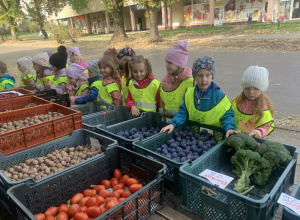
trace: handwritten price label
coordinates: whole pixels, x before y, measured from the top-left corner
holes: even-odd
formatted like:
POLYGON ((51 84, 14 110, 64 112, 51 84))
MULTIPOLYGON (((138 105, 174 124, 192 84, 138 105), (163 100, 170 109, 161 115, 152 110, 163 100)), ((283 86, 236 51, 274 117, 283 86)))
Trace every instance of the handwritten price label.
POLYGON ((299 215, 300 215, 300 200, 296 199, 295 198, 288 195, 284 193, 281 193, 281 194, 277 202, 278 203, 283 205, 289 208, 299 215))
POLYGON ((207 169, 198 175, 201 176, 202 176, 206 178, 213 184, 219 187, 220 188, 224 189, 234 178, 231 177, 223 174, 218 173, 214 171, 207 169))
POLYGON ((93 147, 98 150, 101 150, 101 146, 99 142, 100 141, 94 138, 90 137, 88 138, 90 138, 91 146, 92 147, 93 147))

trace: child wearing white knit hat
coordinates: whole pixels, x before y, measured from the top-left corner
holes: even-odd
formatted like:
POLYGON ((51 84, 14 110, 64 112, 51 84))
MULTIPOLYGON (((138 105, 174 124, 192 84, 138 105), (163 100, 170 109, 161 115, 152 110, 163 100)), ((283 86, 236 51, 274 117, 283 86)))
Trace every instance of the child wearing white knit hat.
POLYGON ((247 133, 251 136, 258 138, 262 138, 269 134, 273 131, 274 127, 274 122, 273 118, 274 112, 274 107, 269 97, 264 94, 267 90, 269 83, 269 79, 268 81, 269 74, 268 70, 264 67, 254 66, 250 66, 244 71, 242 78, 242 88, 243 90, 241 94, 232 100, 232 107, 235 113, 236 129, 247 133))

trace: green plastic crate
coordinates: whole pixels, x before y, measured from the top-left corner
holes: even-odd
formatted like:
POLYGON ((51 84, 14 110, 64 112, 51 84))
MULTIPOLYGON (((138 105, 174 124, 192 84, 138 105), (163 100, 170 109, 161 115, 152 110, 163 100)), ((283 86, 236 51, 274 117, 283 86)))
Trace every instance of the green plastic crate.
MULTIPOLYGON (((230 161, 233 151, 228 152, 228 148, 222 144, 213 149, 202 157, 195 160, 192 165, 186 164, 180 167, 180 174, 183 179, 183 195, 181 205, 185 209, 205 218, 205 219, 222 220, 243 219, 252 220, 256 219, 263 220, 269 220, 273 218, 279 206, 277 201, 281 193, 287 191, 292 184, 293 186, 297 158, 299 150, 296 146, 284 145, 290 152, 292 156, 292 159, 285 169, 275 169, 269 178, 269 185, 263 186, 257 186, 246 196, 233 191, 234 179, 225 189, 221 189, 213 185, 205 178, 197 176, 206 169, 213 170, 219 172, 231 173, 234 168, 230 161)), ((265 140, 258 140, 258 142, 262 142, 265 140)))
POLYGON ((216 140, 224 139, 225 134, 223 129, 207 125, 205 125, 195 122, 191 121, 187 121, 182 125, 174 129, 170 134, 166 132, 158 135, 148 139, 144 141, 136 140, 138 141, 133 142, 133 147, 135 151, 143 155, 150 156, 159 161, 167 165, 167 169, 164 178, 164 185, 165 189, 177 196, 181 196, 183 192, 182 180, 179 173, 179 168, 184 164, 189 161, 181 162, 177 162, 173 160, 167 158, 155 152, 157 148, 166 143, 166 142, 174 137, 174 132, 181 130, 188 125, 194 133, 199 133, 202 129, 206 129, 214 136, 216 140))
MULTIPOLYGON (((283 206, 282 219, 283 220, 300 220, 300 216, 292 210, 285 206, 283 206)), ((300 200, 300 180, 293 190, 291 194, 291 196, 295 198, 296 199, 300 200)))

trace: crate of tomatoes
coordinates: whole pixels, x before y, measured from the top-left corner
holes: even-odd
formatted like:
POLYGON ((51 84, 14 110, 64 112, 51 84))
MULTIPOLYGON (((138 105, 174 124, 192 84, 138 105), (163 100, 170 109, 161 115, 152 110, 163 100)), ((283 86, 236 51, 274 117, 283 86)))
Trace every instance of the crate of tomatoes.
POLYGON ((7 192, 15 208, 15 219, 44 219, 44 216, 50 215, 57 219, 118 219, 145 219, 157 210, 164 206, 164 202, 162 193, 163 187, 163 178, 166 168, 164 164, 152 160, 120 146, 116 146, 105 150, 104 154, 96 160, 90 161, 64 173, 59 174, 35 185, 28 185, 24 183, 18 185, 10 188, 7 192), (137 162, 142 161, 143 163, 137 162))

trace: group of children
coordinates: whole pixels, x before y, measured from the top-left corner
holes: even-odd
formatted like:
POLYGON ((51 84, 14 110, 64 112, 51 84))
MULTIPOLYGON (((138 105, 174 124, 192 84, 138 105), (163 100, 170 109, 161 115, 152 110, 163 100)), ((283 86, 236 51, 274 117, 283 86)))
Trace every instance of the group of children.
MULTIPOLYGON (((93 60, 87 64, 81 60, 81 55, 79 49, 73 46, 69 48, 69 54, 65 46, 59 46, 56 53, 45 51, 36 55, 32 59, 28 57, 22 57, 16 62, 21 73, 20 86, 22 88, 42 90, 53 89, 59 94, 68 93, 72 104, 84 104, 90 101, 99 101, 104 109, 111 105, 126 105, 134 116, 140 115, 141 111, 160 112, 174 117, 169 121, 169 125, 161 129, 161 132, 170 132, 175 128, 181 125, 188 119, 204 124, 223 128, 228 136, 235 133, 246 132, 257 138, 262 138, 269 134, 274 128, 273 118, 274 110, 272 102, 264 93, 268 86, 268 71, 265 67, 251 66, 246 69, 242 77, 242 93, 230 101, 217 85, 213 81, 215 74, 214 62, 211 57, 204 56, 195 60, 192 69, 186 66, 189 54, 189 43, 185 41, 179 41, 167 53, 165 59, 167 73, 161 83, 153 76, 151 64, 148 59, 141 55, 137 55, 132 48, 127 47, 118 51, 114 48, 108 48, 99 60, 93 60), (256 126, 247 132, 242 125, 250 122, 256 126), (31 66, 35 70, 36 74, 32 72, 31 66)), ((13 88, 15 83, 14 78, 8 74, 6 64, 0 61, 0 90, 13 88)))

